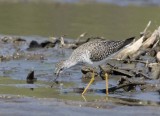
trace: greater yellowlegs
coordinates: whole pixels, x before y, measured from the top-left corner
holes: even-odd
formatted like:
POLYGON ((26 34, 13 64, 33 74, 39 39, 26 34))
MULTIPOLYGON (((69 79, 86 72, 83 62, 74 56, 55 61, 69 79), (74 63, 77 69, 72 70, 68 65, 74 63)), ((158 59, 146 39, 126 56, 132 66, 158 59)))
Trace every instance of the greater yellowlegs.
MULTIPOLYGON (((60 73, 64 70, 76 65, 77 64, 81 63, 85 63, 93 66, 97 66, 102 64, 108 59, 112 58, 113 54, 114 55, 127 45, 131 43, 133 41, 134 37, 124 40, 117 41, 101 40, 96 40, 90 41, 84 44, 83 44, 73 51, 70 57, 66 60, 60 61, 55 67, 55 73, 57 77, 55 80, 57 79, 60 73)), ((84 90, 82 94, 84 94, 87 90, 90 85, 94 80, 94 71, 92 77, 87 87, 84 90)), ((106 94, 108 94, 108 75, 106 72, 105 76, 106 74, 106 94)))

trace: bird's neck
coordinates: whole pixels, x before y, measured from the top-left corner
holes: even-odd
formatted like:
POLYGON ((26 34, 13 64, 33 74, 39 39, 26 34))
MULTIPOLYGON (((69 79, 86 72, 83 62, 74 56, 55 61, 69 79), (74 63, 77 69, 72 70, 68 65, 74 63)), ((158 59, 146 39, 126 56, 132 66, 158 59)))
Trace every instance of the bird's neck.
POLYGON ((77 62, 71 59, 69 59, 65 61, 65 64, 67 68, 69 68, 77 64, 77 62))

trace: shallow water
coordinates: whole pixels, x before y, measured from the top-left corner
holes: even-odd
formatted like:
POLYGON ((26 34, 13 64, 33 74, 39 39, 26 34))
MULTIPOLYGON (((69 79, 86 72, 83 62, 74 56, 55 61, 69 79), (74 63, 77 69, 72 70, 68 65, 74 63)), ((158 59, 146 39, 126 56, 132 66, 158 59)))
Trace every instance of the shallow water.
MULTIPOLYGON (((79 115, 83 112, 87 116, 96 109, 92 109, 97 107, 96 113, 102 113, 104 116, 106 112, 114 116, 118 114, 126 115, 130 114, 135 115, 137 110, 137 114, 158 114, 160 98, 158 92, 120 92, 111 93, 107 98, 104 93, 98 92, 88 92, 85 97, 82 97, 80 93, 74 91, 74 88, 86 87, 86 83, 81 80, 82 74, 80 70, 81 66, 74 67, 66 71, 59 79, 62 83, 59 85, 55 84, 53 88, 50 87, 55 76, 53 73, 55 65, 59 60, 68 58, 67 57, 71 54, 72 50, 65 50, 56 48, 33 49, 29 50, 27 49, 28 45, 31 40, 36 40, 39 42, 44 41, 49 39, 48 36, 59 36, 65 34, 70 38, 75 38, 80 34, 84 32, 88 32, 88 36, 103 36, 112 39, 123 39, 131 36, 138 35, 142 31, 149 20, 152 20, 152 25, 151 30, 158 26, 159 26, 159 7, 144 7, 128 6, 124 7, 104 4, 64 4, 54 3, 56 4, 29 3, 25 4, 21 3, 12 4, 8 3, 0 3, 0 24, 1 26, 0 31, 2 34, 17 35, 26 35, 24 36, 20 36, 28 41, 19 45, 7 43, 8 44, 0 44, 0 54, 6 56, 12 56, 18 53, 20 55, 15 55, 16 57, 7 61, 2 61, 0 67, 0 93, 1 97, 0 114, 8 115, 15 111, 15 114, 24 115, 29 111, 33 111, 33 115, 39 115, 42 110, 49 115, 56 112, 58 115, 62 115, 61 110, 62 108, 64 113, 68 115, 77 111, 79 115), (26 78, 28 73, 33 70, 35 71, 35 77, 38 80, 33 84, 26 84, 26 78), (5 111, 7 106, 9 110, 5 111), (31 36, 33 35, 40 35, 38 36, 31 36), (138 106, 144 106, 139 108, 138 106)), ((93 89, 101 89, 105 88, 105 83, 103 80, 99 80, 90 87, 93 89)), ((117 85, 118 78, 114 77, 109 80, 110 85, 117 85)), ((7 35, 0 35, 1 38, 7 35)))
MULTIPOLYGON (((138 106, 143 106, 142 111, 143 115, 145 108, 147 108, 152 113, 158 110, 160 103, 160 98, 158 92, 144 92, 140 91, 134 92, 130 92, 118 91, 114 93, 110 93, 108 97, 100 91, 95 91, 87 92, 85 96, 81 96, 81 92, 77 91, 76 92, 76 88, 83 88, 88 84, 81 79, 82 75, 80 70, 81 66, 74 67, 68 70, 62 74, 59 78, 60 84, 54 84, 52 89, 51 86, 53 84, 52 80, 56 77, 53 73, 55 65, 60 59, 66 59, 70 53, 71 54, 72 50, 67 50, 55 48, 43 48, 27 49, 28 43, 32 40, 34 40, 34 37, 24 36, 20 37, 27 40, 27 41, 18 45, 14 43, 11 44, 7 43, 1 43, 0 41, 1 50, 6 57, 11 56, 15 56, 8 60, 2 61, 0 67, 0 98, 1 106, 0 113, 8 115, 14 110, 16 114, 22 115, 26 115, 27 109, 33 110, 33 114, 39 115, 41 108, 43 108, 45 113, 49 111, 48 115, 54 111, 52 111, 55 107, 55 104, 59 106, 59 110, 63 107, 63 112, 67 112, 67 110, 71 110, 70 113, 74 112, 71 109, 75 110, 79 112, 83 111, 85 115, 89 115, 88 113, 95 110, 91 108, 102 109, 96 112, 100 112, 104 115, 105 114, 101 112, 109 112, 114 116, 118 113, 126 115, 133 110, 125 106, 134 106, 134 109, 138 109, 138 106), (26 79, 28 73, 34 69, 35 78, 38 80, 33 84, 27 84, 26 79), (121 108, 124 110, 130 110, 127 112, 121 112, 119 108, 121 108), (111 113, 109 109, 116 110, 116 113, 111 113), (8 107, 10 110, 6 113, 5 107, 8 107), (12 108, 11 106, 14 104, 16 107, 12 108), (40 107, 38 107, 39 104, 44 104, 40 107), (85 109, 89 112, 86 114, 85 109), (48 107, 53 106, 53 109, 48 107), (156 109, 152 110, 154 106, 156 109), (20 107, 21 111, 17 108, 20 107), (11 48, 14 51, 10 51, 11 48), (20 55, 14 55, 15 53, 20 55), (50 110, 44 110, 50 108, 50 110), (147 106, 152 106, 152 107, 146 107, 147 106), (40 57, 43 56, 43 59, 40 57), (32 107, 30 106, 32 103, 32 107)), ((99 79, 99 81, 94 82, 90 88, 94 90, 100 90, 105 88, 105 81, 99 79)), ((113 77, 115 78, 110 77, 109 82, 110 86, 116 85, 119 78, 113 77)), ((49 39, 47 38, 37 36, 36 39, 41 42, 49 39)), ((57 112, 57 115, 62 115, 61 112, 57 112)), ((5 37, 2 34, 0 37, 5 37)))

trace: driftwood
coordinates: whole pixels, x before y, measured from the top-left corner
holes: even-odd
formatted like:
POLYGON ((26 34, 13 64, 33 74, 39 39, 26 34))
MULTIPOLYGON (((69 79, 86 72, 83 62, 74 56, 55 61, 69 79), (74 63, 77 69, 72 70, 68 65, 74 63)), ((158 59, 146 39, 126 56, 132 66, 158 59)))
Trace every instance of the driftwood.
POLYGON ((112 75, 118 75, 130 77, 133 77, 134 75, 132 72, 128 71, 128 68, 127 70, 123 69, 121 69, 118 67, 113 66, 109 64, 110 66, 106 68, 106 67, 99 66, 100 70, 100 75, 103 80, 105 79, 105 74, 104 76, 105 72, 106 72, 112 75))
POLYGON ((116 55, 112 58, 115 59, 121 60, 125 59, 129 56, 135 53, 139 50, 142 45, 144 37, 143 35, 142 37, 135 42, 133 44, 129 45, 122 50, 116 55))
POLYGON ((80 45, 89 41, 91 39, 83 40, 85 41, 80 41, 80 39, 84 37, 87 33, 82 33, 77 39, 76 41, 69 43, 65 42, 63 36, 60 37, 60 47, 64 48, 68 48, 75 49, 80 45))
POLYGON ((158 63, 151 63, 148 65, 151 69, 151 72, 150 77, 152 77, 152 79, 159 79, 160 77, 160 64, 158 63))
POLYGON ((81 34, 77 39, 75 43, 81 42, 80 41, 80 39, 84 37, 84 35, 85 37, 87 33, 85 32, 81 34))
POLYGON ((152 46, 152 48, 155 48, 159 42, 159 40, 157 39, 160 34, 160 27, 156 30, 153 32, 151 36, 147 38, 146 33, 147 35, 147 30, 151 23, 150 21, 146 27, 143 32, 140 33, 142 37, 135 42, 129 45, 118 53, 118 54, 114 56, 114 59, 122 60, 127 58, 128 57, 132 57, 132 59, 138 59, 140 55, 144 53, 145 51, 146 53, 146 49, 152 46), (144 42, 144 40, 146 37, 147 39, 144 42))
MULTIPOLYGON (((135 54, 136 54, 141 47, 145 38, 147 37, 147 30, 149 27, 151 23, 151 22, 150 20, 143 32, 140 33, 141 37, 141 38, 129 45, 122 50, 116 55, 112 58, 114 59, 121 60, 128 58, 126 57, 130 57, 135 54)), ((137 58, 140 54, 144 53, 143 52, 139 52, 139 55, 138 54, 133 57, 137 58)))
POLYGON ((147 83, 143 82, 131 82, 133 83, 128 83, 119 85, 114 87, 109 88, 109 92, 115 92, 117 90, 121 89, 125 89, 126 91, 130 91, 131 89, 129 88, 135 88, 135 86, 140 85, 145 85, 147 83), (127 90, 126 88, 127 86, 127 90))
POLYGON ((160 64, 160 50, 158 53, 157 51, 156 58, 157 62, 159 62, 160 64))
POLYGON ((65 44, 64 39, 62 35, 60 38, 60 47, 63 48, 73 48, 71 49, 76 48, 77 48, 77 45, 73 43, 66 43, 65 44))
POLYGON ((144 49, 148 48, 155 43, 156 39, 157 41, 158 31, 156 29, 151 36, 152 37, 150 37, 143 43, 142 48, 144 49))
POLYGON ((148 29, 151 24, 151 21, 149 21, 146 27, 143 32, 140 32, 140 36, 146 35, 148 29))

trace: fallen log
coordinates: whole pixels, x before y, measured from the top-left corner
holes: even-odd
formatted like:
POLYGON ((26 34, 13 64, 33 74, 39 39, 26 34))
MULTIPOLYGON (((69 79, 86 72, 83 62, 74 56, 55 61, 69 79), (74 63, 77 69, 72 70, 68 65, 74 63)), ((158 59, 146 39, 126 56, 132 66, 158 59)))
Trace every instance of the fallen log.
POLYGON ((159 62, 160 64, 160 50, 158 53, 157 51, 156 58, 157 62, 159 62))
POLYGON ((112 58, 114 59, 121 60, 125 59, 129 56, 133 55, 134 54, 139 50, 142 45, 144 37, 143 35, 142 37, 135 42, 133 44, 129 45, 122 50, 116 55, 112 58))
POLYGON ((155 41, 156 42, 158 34, 158 31, 156 29, 151 36, 152 37, 150 37, 145 41, 144 41, 142 45, 142 49, 145 49, 151 47, 153 44, 154 46, 155 41))

